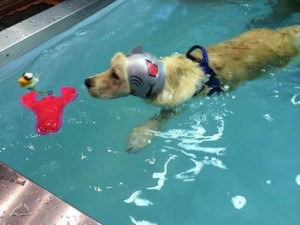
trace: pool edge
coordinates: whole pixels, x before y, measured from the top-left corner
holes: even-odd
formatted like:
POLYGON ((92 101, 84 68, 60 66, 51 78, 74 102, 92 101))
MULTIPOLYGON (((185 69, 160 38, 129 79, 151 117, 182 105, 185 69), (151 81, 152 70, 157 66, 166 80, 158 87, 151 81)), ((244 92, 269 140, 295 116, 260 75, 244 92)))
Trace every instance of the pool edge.
POLYGON ((0 199, 0 222, 4 224, 76 224, 97 225, 101 225, 101 223, 68 203, 42 187, 10 167, 6 164, 0 161, 0 187, 2 195, 0 199))
POLYGON ((117 0, 66 0, 66 1, 40 13, 21 22, 0 32, 0 67, 1 67, 43 43, 78 23, 93 14, 117 0))

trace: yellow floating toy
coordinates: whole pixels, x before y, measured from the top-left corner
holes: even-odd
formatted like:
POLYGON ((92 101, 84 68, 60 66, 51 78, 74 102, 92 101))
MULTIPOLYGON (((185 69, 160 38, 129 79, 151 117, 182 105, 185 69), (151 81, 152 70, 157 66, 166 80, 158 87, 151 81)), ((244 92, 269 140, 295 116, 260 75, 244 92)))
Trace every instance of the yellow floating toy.
POLYGON ((39 79, 32 74, 34 73, 27 72, 26 73, 22 73, 24 74, 18 79, 18 84, 19 82, 20 86, 24 88, 25 87, 29 89, 30 90, 34 90, 34 88, 39 81, 39 79))

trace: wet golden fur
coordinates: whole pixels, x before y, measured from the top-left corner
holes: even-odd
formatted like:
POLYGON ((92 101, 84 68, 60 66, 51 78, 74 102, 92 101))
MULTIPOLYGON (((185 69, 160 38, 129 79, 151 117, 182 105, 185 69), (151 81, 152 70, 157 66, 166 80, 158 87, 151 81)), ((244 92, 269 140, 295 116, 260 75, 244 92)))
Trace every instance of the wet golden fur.
MULTIPOLYGON (((211 46, 206 47, 208 53, 210 66, 217 74, 221 82, 222 86, 227 85, 229 89, 234 89, 240 84, 246 81, 255 79, 265 71, 271 67, 282 67, 289 63, 294 57, 299 56, 300 46, 300 26, 294 26, 276 30, 266 29, 257 29, 249 31, 228 41, 221 42, 211 46)), ((194 62, 180 54, 175 54, 161 59, 166 69, 166 82, 164 88, 161 93, 154 97, 146 100, 162 107, 168 107, 177 105, 182 103, 193 97, 196 91, 203 85, 205 78, 204 73, 197 62, 194 62)), ((130 89, 127 74, 126 56, 122 53, 116 53, 111 61, 110 68, 106 71, 91 77, 86 80, 86 85, 91 96, 104 99, 122 97, 130 95, 130 89)), ((151 124, 148 122, 142 125, 147 128, 154 129, 152 125, 156 123, 158 128, 161 120, 167 117, 162 115, 160 118, 154 118, 151 124)), ((134 138, 139 138, 142 132, 146 133, 144 128, 137 132, 133 131, 134 138)), ((196 50, 191 54, 195 57, 201 59, 202 57, 200 50, 196 50)), ((206 87, 200 94, 204 95, 210 90, 206 87)), ((140 148, 138 145, 130 149, 140 148)))

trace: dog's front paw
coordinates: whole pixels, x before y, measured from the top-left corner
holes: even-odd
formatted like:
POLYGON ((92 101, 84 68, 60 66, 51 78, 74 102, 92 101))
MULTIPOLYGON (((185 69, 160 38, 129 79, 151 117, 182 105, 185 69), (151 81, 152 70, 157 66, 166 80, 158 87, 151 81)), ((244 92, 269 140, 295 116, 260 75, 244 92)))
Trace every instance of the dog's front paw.
POLYGON ((134 131, 129 135, 126 145, 126 152, 133 153, 135 153, 139 151, 144 148, 151 143, 151 141, 153 138, 151 134, 145 134, 147 133, 141 134, 139 131, 138 133, 134 131))
POLYGON ((129 135, 126 145, 126 151, 130 153, 135 153, 148 146, 155 137, 155 133, 159 130, 160 126, 160 121, 155 118, 151 119, 145 123, 140 125, 140 126, 134 128, 129 135))

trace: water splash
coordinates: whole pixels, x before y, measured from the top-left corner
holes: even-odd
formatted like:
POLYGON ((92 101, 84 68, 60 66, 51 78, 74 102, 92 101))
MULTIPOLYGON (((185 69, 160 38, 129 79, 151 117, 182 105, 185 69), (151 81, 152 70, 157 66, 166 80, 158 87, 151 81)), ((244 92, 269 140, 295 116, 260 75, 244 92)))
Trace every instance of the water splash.
POLYGON ((81 154, 81 158, 79 159, 83 160, 88 158, 87 157, 85 154, 84 156, 82 152, 81 154))
POLYGON ((223 155, 223 153, 226 149, 223 147, 204 147, 199 145, 205 142, 214 142, 218 140, 223 136, 224 130, 224 121, 223 116, 219 115, 214 116, 213 120, 217 123, 216 129, 217 129, 216 133, 210 135, 206 135, 207 131, 202 125, 203 122, 207 120, 206 115, 201 115, 197 115, 192 118, 194 124, 190 125, 190 129, 174 129, 164 132, 158 134, 156 135, 165 139, 174 139, 179 141, 178 146, 186 150, 191 151, 195 151, 214 154, 223 155))
MULTIPOLYGON (((173 178, 181 180, 184 182, 190 182, 195 181, 196 177, 202 170, 204 166, 213 166, 222 169, 227 169, 226 165, 222 161, 219 157, 224 155, 226 148, 221 146, 207 146, 207 143, 213 142, 214 143, 222 138, 224 131, 225 124, 223 114, 208 115, 197 113, 189 119, 193 121, 189 125, 189 129, 175 129, 160 133, 157 135, 167 140, 166 143, 173 142, 171 143, 177 142, 177 147, 167 145, 163 148, 162 152, 172 153, 177 152, 178 160, 192 162, 192 166, 177 173, 173 178), (217 124, 214 126, 215 132, 210 131, 210 135, 206 134, 209 132, 203 126, 208 123, 210 127, 212 123, 210 119, 217 124), (212 119, 208 117, 212 115, 212 119), (179 157, 180 153, 183 157, 179 157), (210 154, 208 156, 203 154, 210 154)), ((164 184, 166 179, 167 165, 171 159, 170 157, 165 164, 165 171, 162 173, 154 173, 152 178, 157 178, 159 179, 157 187, 150 188, 160 190, 164 184)))
POLYGON ((96 124, 96 121, 93 120, 88 113, 89 112, 87 112, 79 109, 78 108, 74 117, 69 116, 67 120, 69 122, 67 123, 74 124, 87 124, 92 125, 96 124))
POLYGON ((202 162, 207 165, 211 165, 217 167, 221 169, 227 169, 226 165, 224 165, 222 161, 214 157, 211 157, 205 156, 203 161, 202 162))
POLYGON ((232 197, 231 201, 233 204, 233 206, 237 209, 241 209, 246 205, 246 201, 247 202, 245 197, 243 196, 238 195, 233 197, 232 197))
POLYGON ((151 176, 155 179, 158 179, 157 186, 151 187, 149 187, 146 189, 151 190, 162 190, 160 189, 164 186, 165 180, 167 180, 166 176, 167 174, 167 169, 169 162, 177 157, 176 155, 171 155, 173 156, 170 156, 168 160, 165 162, 164 167, 164 171, 159 173, 153 173, 153 176, 151 176))
POLYGON ((205 165, 212 165, 221 169, 227 169, 227 168, 223 163, 222 161, 214 157, 209 157, 205 156, 203 160, 199 161, 196 160, 191 158, 190 160, 195 164, 195 166, 183 172, 179 173, 176 175, 175 176, 176 179, 179 179, 185 181, 194 181, 196 176, 199 174, 204 166, 205 165))
POLYGON ((300 186, 300 174, 298 175, 297 175, 295 180, 296 182, 296 184, 300 186))
POLYGON ((190 169, 180 173, 176 175, 175 174, 175 178, 184 180, 185 181, 191 181, 191 179, 194 180, 194 177, 199 174, 202 169, 204 166, 205 165, 201 162, 197 161, 193 159, 190 159, 191 161, 195 163, 195 167, 194 167, 190 169))
POLYGON ((270 122, 274 120, 271 116, 270 114, 263 114, 263 117, 270 122))
POLYGON ((143 206, 143 207, 152 205, 154 204, 150 201, 146 199, 143 199, 139 196, 141 196, 142 192, 140 189, 139 191, 135 191, 128 199, 124 200, 125 203, 133 203, 138 206, 143 206))
POLYGON ((300 103, 300 94, 297 94, 293 96, 291 100, 292 104, 297 105, 299 105, 300 103))
POLYGON ((130 219, 133 224, 138 225, 157 225, 157 223, 153 223, 145 220, 139 221, 135 220, 132 216, 129 216, 130 219))

